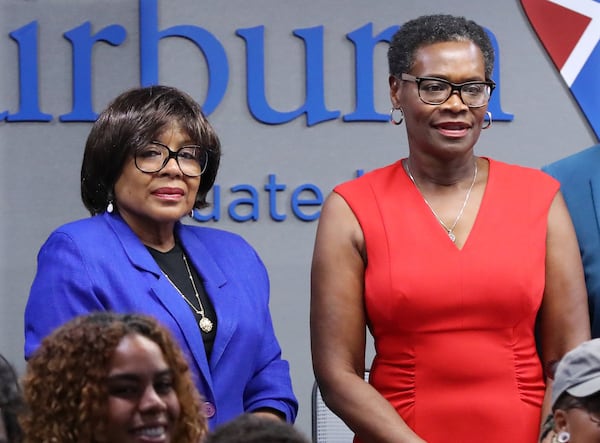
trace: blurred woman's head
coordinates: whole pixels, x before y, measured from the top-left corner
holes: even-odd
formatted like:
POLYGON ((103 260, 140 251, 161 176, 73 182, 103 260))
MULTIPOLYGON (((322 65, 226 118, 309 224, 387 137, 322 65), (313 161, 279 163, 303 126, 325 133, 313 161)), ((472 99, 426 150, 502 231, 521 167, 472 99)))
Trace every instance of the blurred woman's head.
POLYGON ((250 413, 245 413, 226 423, 220 426, 213 432, 208 435, 204 443, 308 443, 308 439, 291 424, 274 418, 266 418, 250 413))
POLYGON ((76 318, 60 327, 47 337, 29 360, 23 384, 25 399, 28 409, 21 421, 27 442, 99 442, 122 443, 143 441, 197 443, 207 430, 207 422, 200 411, 200 402, 186 361, 179 348, 168 332, 152 318, 140 315, 123 315, 108 313, 96 313, 76 318))
POLYGON ((554 426, 554 430, 557 434, 556 440, 562 443, 568 442, 575 443, 594 443, 600 441, 600 339, 595 339, 583 343, 566 354, 559 363, 556 370, 552 392, 552 406, 554 426))
POLYGON ((22 433, 17 419, 18 414, 22 412, 23 404, 22 393, 18 382, 18 378, 16 372, 13 367, 4 357, 0 355, 0 443, 18 443, 22 441, 22 433))

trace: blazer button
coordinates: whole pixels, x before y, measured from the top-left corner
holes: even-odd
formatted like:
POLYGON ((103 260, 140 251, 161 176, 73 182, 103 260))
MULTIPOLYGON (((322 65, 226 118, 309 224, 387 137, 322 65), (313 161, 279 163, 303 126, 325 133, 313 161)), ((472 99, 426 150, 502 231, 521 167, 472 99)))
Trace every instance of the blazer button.
POLYGON ((205 415, 207 418, 211 418, 215 415, 216 411, 215 405, 212 403, 207 401, 203 403, 203 407, 205 415))

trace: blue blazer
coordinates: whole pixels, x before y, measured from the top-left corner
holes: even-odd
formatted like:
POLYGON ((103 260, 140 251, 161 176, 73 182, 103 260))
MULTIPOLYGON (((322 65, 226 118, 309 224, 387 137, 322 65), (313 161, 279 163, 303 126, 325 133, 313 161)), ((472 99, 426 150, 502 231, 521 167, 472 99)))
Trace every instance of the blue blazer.
POLYGON ((558 179, 561 184, 561 189, 575 227, 584 268, 589 303, 592 338, 600 338, 600 145, 594 146, 541 168, 546 172, 558 179))
POLYGON ((197 379, 197 385, 206 402, 211 428, 244 412, 266 407, 282 411, 289 422, 295 421, 298 405, 292 390, 288 362, 281 359, 281 351, 275 336, 269 309, 269 281, 266 269, 254 249, 238 235, 220 230, 177 223, 176 234, 189 258, 203 279, 205 287, 217 313, 218 324, 214 347, 208 362, 197 322, 185 301, 165 277, 144 245, 119 215, 106 213, 64 225, 52 233, 39 252, 37 273, 33 282, 25 312, 25 355, 27 359, 38 346, 42 339, 56 327, 75 316, 99 310, 142 313, 154 316, 171 331, 181 346, 197 379))

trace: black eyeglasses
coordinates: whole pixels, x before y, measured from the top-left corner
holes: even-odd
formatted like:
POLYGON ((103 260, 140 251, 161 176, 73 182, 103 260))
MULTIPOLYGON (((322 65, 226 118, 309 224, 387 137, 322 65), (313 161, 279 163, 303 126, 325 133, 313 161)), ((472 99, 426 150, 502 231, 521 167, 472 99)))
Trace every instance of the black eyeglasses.
POLYGON ((208 155, 207 150, 197 145, 184 145, 177 151, 173 151, 166 145, 157 141, 153 141, 147 146, 139 149, 135 151, 134 156, 135 165, 141 171, 145 173, 156 173, 163 169, 171 158, 175 159, 182 173, 189 177, 199 177, 206 169, 208 161, 208 155))
POLYGON ((418 77, 405 73, 401 73, 401 80, 413 82, 417 84, 419 97, 422 102, 432 105, 439 105, 448 100, 454 91, 458 91, 461 99, 465 105, 472 108, 476 108, 484 106, 488 103, 492 93, 496 85, 493 81, 471 81, 458 84, 447 81, 448 80, 432 77, 418 77))

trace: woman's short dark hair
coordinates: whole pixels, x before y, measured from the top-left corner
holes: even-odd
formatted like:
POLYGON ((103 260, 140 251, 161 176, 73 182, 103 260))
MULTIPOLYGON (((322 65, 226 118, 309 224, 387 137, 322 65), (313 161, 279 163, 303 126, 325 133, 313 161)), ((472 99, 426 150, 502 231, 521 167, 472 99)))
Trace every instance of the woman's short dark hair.
POLYGON ((245 413, 224 424, 220 425, 217 429, 208 435, 203 443, 308 443, 308 439, 291 424, 274 418, 268 418, 255 415, 251 413, 245 413))
POLYGON ((565 411, 573 408, 583 409, 589 412, 594 413, 600 416, 600 391, 585 397, 577 397, 572 395, 565 391, 558 398, 552 408, 553 411, 560 409, 565 411))
POLYGON ((151 317, 137 314, 120 314, 105 312, 97 312, 74 318, 58 328, 45 338, 29 360, 23 383, 23 392, 27 409, 20 419, 26 443, 53 442, 70 443, 91 442, 104 435, 107 422, 108 389, 105 382, 115 350, 124 337, 137 334, 147 338, 158 345, 166 362, 173 374, 173 384, 181 409, 176 425, 174 441, 197 442, 207 431, 207 421, 201 410, 200 397, 194 385, 191 372, 182 351, 168 330, 151 317))
POLYGON ((399 76, 403 73, 409 73, 414 64, 416 51, 424 46, 436 43, 452 41, 471 41, 480 48, 483 55, 486 80, 491 79, 494 65, 494 51, 489 37, 483 28, 473 21, 458 16, 440 14, 422 16, 407 22, 394 34, 388 50, 389 75, 399 76))
POLYGON ((113 188, 121 173, 126 160, 138 149, 143 147, 156 138, 165 127, 174 122, 178 123, 194 143, 204 147, 208 153, 208 163, 205 171, 202 175, 194 207, 199 208, 207 206, 206 195, 213 185, 217 174, 221 153, 220 142, 216 133, 204 115, 199 104, 187 94, 173 87, 157 85, 129 90, 117 96, 100 115, 92 127, 86 143, 81 170, 81 195, 84 205, 92 215, 104 212, 109 201, 113 200, 113 188))

